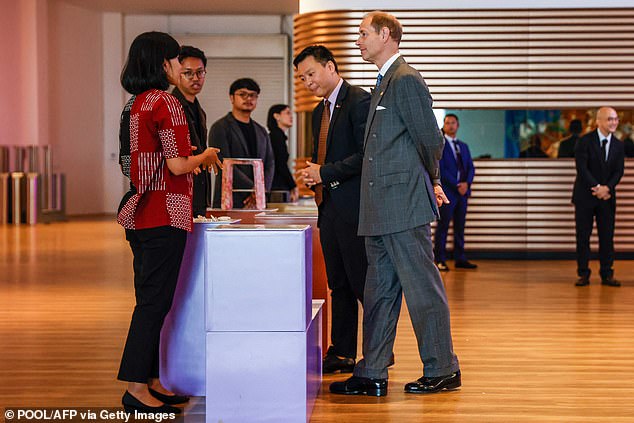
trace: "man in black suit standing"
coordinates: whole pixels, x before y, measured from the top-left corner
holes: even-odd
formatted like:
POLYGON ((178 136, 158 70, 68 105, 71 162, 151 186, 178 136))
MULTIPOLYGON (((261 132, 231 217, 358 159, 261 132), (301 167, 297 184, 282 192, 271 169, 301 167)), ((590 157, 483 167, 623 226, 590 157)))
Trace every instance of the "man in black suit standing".
POLYGON ((324 46, 317 45, 305 48, 293 61, 299 78, 307 89, 322 100, 313 111, 312 120, 314 146, 312 159, 300 173, 306 184, 314 188, 316 202, 319 210, 318 221, 321 242, 332 301, 331 344, 323 362, 323 373, 332 373, 336 371, 353 372, 357 349, 358 315, 358 301, 362 303, 367 265, 367 261, 363 237, 357 236, 359 213, 360 180, 363 152, 363 136, 371 96, 361 88, 350 85, 339 76, 336 62, 331 52, 324 46))
POLYGON ((603 285, 619 287, 620 283, 613 276, 614 248, 613 244, 616 204, 616 187, 624 173, 624 144, 613 134, 620 122, 615 109, 608 107, 601 107, 597 112, 596 121, 597 129, 586 134, 578 140, 575 150, 575 157, 577 174, 574 185, 572 201, 575 209, 577 265, 578 280, 575 286, 588 286, 591 272, 588 266, 590 254, 590 238, 595 218, 599 242, 600 275, 603 285))
POLYGON ((438 206, 449 203, 440 184, 438 163, 445 145, 432 109, 432 100, 421 74, 407 63, 398 50, 403 28, 395 16, 382 12, 373 12, 366 15, 360 25, 356 43, 364 60, 375 64, 379 71, 376 88, 372 95, 366 129, 362 170, 359 233, 365 236, 368 267, 364 297, 363 336, 363 359, 355 365, 354 376, 343 382, 335 382, 330 385, 330 391, 338 394, 382 396, 388 393, 388 367, 396 335, 397 324, 404 294, 416 337, 424 375, 417 380, 406 384, 404 389, 406 393, 423 394, 456 389, 461 386, 461 376, 451 337, 449 308, 443 283, 433 259, 430 223, 439 217, 438 206))

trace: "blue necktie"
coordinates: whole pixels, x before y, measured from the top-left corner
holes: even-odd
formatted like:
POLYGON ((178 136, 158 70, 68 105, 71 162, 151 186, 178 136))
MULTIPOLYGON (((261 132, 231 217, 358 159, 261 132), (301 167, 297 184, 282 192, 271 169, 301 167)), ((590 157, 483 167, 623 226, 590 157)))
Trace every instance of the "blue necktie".
POLYGON ((454 146, 454 150, 456 154, 456 160, 458 172, 458 182, 466 182, 466 171, 463 163, 460 149, 458 145, 458 140, 454 139, 452 142, 454 146))
POLYGON ((379 73, 377 76, 376 85, 375 89, 379 89, 377 88, 379 87, 383 77, 384 76, 379 73))

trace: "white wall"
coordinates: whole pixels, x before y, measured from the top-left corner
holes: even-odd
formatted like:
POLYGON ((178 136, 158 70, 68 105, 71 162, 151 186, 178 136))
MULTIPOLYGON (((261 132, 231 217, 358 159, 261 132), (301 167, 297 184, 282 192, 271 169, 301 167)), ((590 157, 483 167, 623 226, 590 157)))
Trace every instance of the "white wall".
POLYGON ((104 189, 104 117, 102 37, 102 14, 62 2, 49 2, 49 60, 47 64, 49 75, 50 142, 53 150, 54 171, 66 174, 67 214, 84 214, 103 213, 104 189))
POLYGON ((47 36, 48 20, 46 0, 24 0, 3 3, 0 18, 0 53, 3 59, 3 64, 0 68, 0 90, 3 94, 0 98, 0 145, 42 145, 48 143, 48 47, 47 36))
POLYGON ((123 48, 123 16, 118 13, 104 13, 102 17, 103 31, 102 56, 103 64, 103 78, 102 82, 103 96, 103 170, 104 192, 101 208, 103 212, 114 213, 127 186, 125 179, 121 173, 118 162, 119 143, 118 132, 121 106, 125 101, 125 96, 119 82, 120 73, 125 59, 123 48))

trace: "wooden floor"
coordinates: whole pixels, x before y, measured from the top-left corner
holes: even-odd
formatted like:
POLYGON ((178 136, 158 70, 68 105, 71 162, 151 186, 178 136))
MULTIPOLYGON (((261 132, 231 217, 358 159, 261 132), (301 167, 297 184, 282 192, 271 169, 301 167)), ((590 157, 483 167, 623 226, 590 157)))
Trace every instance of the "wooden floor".
MULTIPOLYGON (((311 422, 541 422, 634 422, 634 378, 632 374, 634 347, 634 262, 616 262, 616 275, 625 285, 621 288, 601 287, 595 276, 590 287, 575 288, 575 262, 569 261, 481 261, 476 271, 448 271, 444 276, 451 308, 454 346, 461 362, 464 386, 460 391, 426 396, 404 395, 403 384, 420 376, 421 368, 408 315, 403 311, 395 347, 396 365, 390 372, 389 396, 381 398, 330 396, 328 384, 345 376, 324 376, 323 388, 314 409, 311 422)), ((121 229, 110 219, 83 220, 30 227, 0 226, 0 407, 117 407, 124 388, 115 378, 133 303, 131 257, 121 229)))

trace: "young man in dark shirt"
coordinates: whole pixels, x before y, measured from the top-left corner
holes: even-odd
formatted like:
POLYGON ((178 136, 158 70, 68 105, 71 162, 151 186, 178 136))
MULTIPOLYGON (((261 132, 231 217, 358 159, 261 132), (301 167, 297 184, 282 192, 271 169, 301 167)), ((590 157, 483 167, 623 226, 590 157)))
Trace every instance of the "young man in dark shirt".
MULTIPOLYGON (((264 166, 264 181, 266 193, 270 192, 275 167, 273 152, 268 132, 263 126, 251 119, 251 114, 255 110, 260 90, 259 85, 252 78, 241 78, 232 83, 229 90, 229 97, 233 109, 225 116, 214 123, 210 129, 208 146, 220 148, 221 158, 261 158, 264 166)), ((233 184, 233 190, 248 190, 253 188, 254 184, 253 169, 249 166, 234 167, 233 184)), ((255 192, 233 191, 233 208, 256 208, 255 192)), ((213 203, 214 208, 220 207, 222 181, 221 172, 216 178, 213 203)))
MULTIPOLYGON (((191 46, 182 46, 178 58, 181 65, 181 72, 177 84, 172 92, 182 105, 186 116, 190 134, 191 146, 196 147, 193 151, 194 155, 202 153, 205 149, 207 136, 206 115, 196 96, 201 92, 205 82, 207 58, 202 50, 191 46)), ((194 175, 193 194, 193 216, 205 216, 207 207, 210 206, 210 176, 208 170, 202 170, 199 174, 194 175)))

